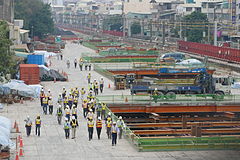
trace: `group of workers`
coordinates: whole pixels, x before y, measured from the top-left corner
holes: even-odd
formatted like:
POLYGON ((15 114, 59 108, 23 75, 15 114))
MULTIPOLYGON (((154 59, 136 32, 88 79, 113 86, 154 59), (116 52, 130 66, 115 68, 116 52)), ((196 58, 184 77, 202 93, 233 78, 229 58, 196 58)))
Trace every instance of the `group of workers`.
MULTIPOLYGON (((92 64, 87 62, 82 59, 84 58, 79 58, 81 59, 77 60, 76 56, 73 62, 75 70, 76 69, 78 64, 80 71, 84 71, 83 70, 84 67, 86 71, 87 70, 91 71, 92 67, 92 64)), ((67 67, 69 69, 71 64, 70 60, 68 60, 66 61, 67 67)))
MULTIPOLYGON (((63 128, 65 132, 65 138, 69 140, 70 134, 70 129, 73 140, 76 136, 76 130, 79 125, 78 122, 78 109, 79 99, 82 103, 82 107, 83 117, 87 120, 88 136, 90 142, 93 138, 94 127, 96 129, 98 139, 102 138, 101 137, 101 132, 103 127, 106 126, 106 132, 109 139, 112 139, 112 146, 116 145, 118 134, 120 139, 122 138, 123 128, 124 127, 122 117, 120 116, 117 121, 113 121, 110 111, 107 115, 106 109, 107 105, 102 102, 97 102, 95 97, 93 94, 93 90, 96 96, 96 89, 97 81, 95 80, 91 83, 91 78, 89 83, 93 85, 88 90, 84 88, 79 89, 76 87, 69 90, 68 92, 64 86, 57 99, 57 104, 58 106, 56 110, 57 121, 60 126, 62 123, 62 116, 64 119, 63 128)), ((43 113, 46 114, 49 110, 49 114, 53 114, 53 100, 52 95, 49 89, 46 94, 42 88, 40 95, 40 102, 43 109, 43 113)), ((40 136, 40 132, 41 122, 40 116, 38 115, 35 121, 36 129, 36 135, 40 136)), ((27 136, 30 136, 32 124, 32 122, 28 116, 26 120, 26 128, 27 136)), ((103 92, 103 78, 101 78, 100 82, 100 91, 103 92)))

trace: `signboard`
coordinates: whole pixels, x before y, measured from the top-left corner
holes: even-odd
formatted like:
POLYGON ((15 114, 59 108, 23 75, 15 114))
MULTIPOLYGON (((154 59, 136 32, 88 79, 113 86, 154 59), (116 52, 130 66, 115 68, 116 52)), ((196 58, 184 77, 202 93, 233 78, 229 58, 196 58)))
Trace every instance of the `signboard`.
POLYGON ((61 41, 61 36, 56 36, 55 39, 55 43, 60 43, 61 41))

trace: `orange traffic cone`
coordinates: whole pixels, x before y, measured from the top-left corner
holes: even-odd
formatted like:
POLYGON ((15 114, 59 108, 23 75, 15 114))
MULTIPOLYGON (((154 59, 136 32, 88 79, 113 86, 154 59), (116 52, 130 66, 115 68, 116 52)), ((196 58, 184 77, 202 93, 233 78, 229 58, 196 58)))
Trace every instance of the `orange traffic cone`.
POLYGON ((16 128, 17 123, 15 119, 14 126, 13 128, 16 128))
POLYGON ((20 143, 19 147, 23 147, 23 141, 21 137, 20 142, 20 143))
POLYGON ((16 154, 15 160, 19 160, 19 156, 17 151, 16 154))
POLYGON ((19 156, 21 157, 25 156, 23 154, 23 149, 21 148, 20 147, 19 156))
POLYGON ((16 128, 16 133, 19 133, 19 128, 17 123, 16 128))
POLYGON ((128 98, 126 96, 125 101, 126 102, 128 102, 128 98))
POLYGON ((108 84, 108 88, 111 88, 110 83, 108 84))

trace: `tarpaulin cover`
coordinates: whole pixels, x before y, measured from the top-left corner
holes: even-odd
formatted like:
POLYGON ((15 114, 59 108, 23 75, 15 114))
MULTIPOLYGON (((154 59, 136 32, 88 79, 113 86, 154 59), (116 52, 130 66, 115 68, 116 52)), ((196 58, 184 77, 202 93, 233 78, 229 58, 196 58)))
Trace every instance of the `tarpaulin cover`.
POLYGON ((10 146, 12 143, 10 139, 11 123, 11 122, 8 118, 1 116, 0 117, 0 145, 2 145, 4 147, 10 146))
POLYGON ((51 56, 56 56, 57 54, 53 52, 49 52, 41 50, 34 51, 35 54, 43 54, 45 59, 50 57, 51 56))
POLYGON ((231 87, 231 88, 236 89, 240 89, 240 82, 235 82, 231 87))
POLYGON ((23 81, 19 80, 12 80, 8 83, 4 84, 0 86, 0 94, 4 95, 15 94, 20 95, 18 96, 29 97, 38 97, 39 95, 39 93, 35 92, 35 90, 31 87, 25 84, 23 81))
POLYGON ((198 64, 202 64, 202 62, 196 59, 185 59, 187 60, 182 60, 184 61, 178 63, 176 64, 189 65, 198 64))
POLYGON ((61 74, 57 71, 52 69, 48 70, 44 68, 40 68, 40 75, 41 81, 53 81, 54 79, 54 78, 58 81, 66 81, 67 79, 61 74))

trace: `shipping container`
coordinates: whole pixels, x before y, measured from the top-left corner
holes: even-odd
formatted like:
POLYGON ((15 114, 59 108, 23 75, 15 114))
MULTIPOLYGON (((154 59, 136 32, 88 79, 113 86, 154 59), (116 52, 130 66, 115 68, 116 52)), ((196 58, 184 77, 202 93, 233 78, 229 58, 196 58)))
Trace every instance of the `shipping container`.
POLYGON ((32 54, 34 55, 28 55, 27 58, 27 63, 29 64, 33 64, 44 65, 45 62, 44 55, 36 55, 32 54))
POLYGON ((40 80, 39 82, 40 73, 39 68, 37 64, 20 64, 19 69, 20 67, 20 79, 24 81, 25 83, 29 85, 32 84, 39 84, 40 80))

